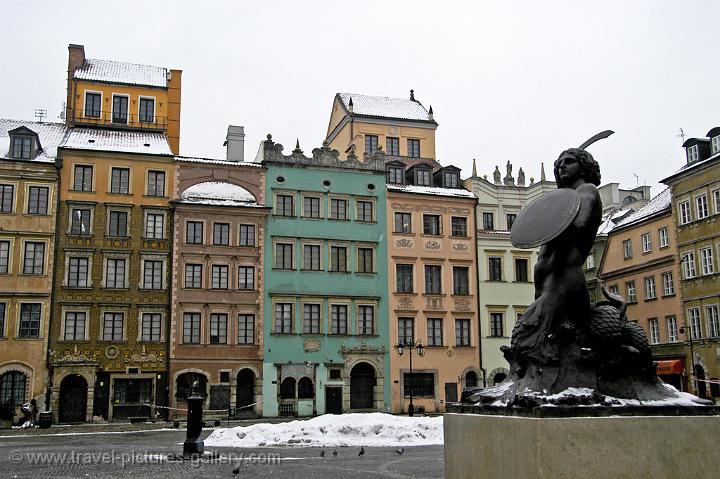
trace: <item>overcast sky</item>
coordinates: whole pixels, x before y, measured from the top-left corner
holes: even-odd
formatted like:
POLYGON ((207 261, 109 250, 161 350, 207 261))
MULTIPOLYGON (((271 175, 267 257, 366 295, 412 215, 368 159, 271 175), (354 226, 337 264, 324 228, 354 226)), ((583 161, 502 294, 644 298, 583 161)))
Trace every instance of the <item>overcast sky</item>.
POLYGON ((657 181, 678 169, 685 162, 680 127, 690 136, 702 136, 718 125, 720 63, 718 59, 720 2, 711 0, 525 1, 358 1, 149 1, 3 1, 4 74, 0 75, 0 117, 33 120, 34 108, 47 108, 50 120, 57 121, 65 93, 68 43, 84 44, 86 56, 183 69, 181 154, 222 158, 227 124, 246 126, 246 157, 254 157, 259 142, 269 133, 289 151, 298 137, 306 155, 324 139, 335 92, 348 92, 406 98, 411 88, 426 108, 432 105, 437 123, 437 157, 441 164, 462 167, 463 177, 470 176, 473 157, 477 159, 478 173, 492 178, 493 166, 513 162, 515 176, 522 165, 527 177, 539 178, 540 161, 549 167, 563 149, 578 145, 600 130, 613 129, 616 134, 588 148, 601 164, 603 183, 618 182, 624 187, 635 187, 636 178, 653 186, 653 195, 661 192, 657 181))

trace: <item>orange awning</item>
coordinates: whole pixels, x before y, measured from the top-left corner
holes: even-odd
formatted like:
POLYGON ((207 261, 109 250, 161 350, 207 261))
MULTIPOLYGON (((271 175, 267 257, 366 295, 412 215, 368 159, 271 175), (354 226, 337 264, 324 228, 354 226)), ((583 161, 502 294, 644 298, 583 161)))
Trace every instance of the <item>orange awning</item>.
POLYGON ((656 374, 659 375, 682 374, 684 370, 684 361, 680 359, 674 359, 672 360, 662 360, 656 362, 657 366, 656 370, 656 374))

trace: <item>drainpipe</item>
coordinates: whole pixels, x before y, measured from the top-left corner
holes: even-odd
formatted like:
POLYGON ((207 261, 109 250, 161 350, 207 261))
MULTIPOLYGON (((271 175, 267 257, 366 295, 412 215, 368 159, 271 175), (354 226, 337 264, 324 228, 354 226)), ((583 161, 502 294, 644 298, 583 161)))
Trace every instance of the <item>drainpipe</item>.
MULTIPOLYGON (((476 288, 477 318, 478 344, 479 368, 483 373, 483 387, 487 387, 486 380, 486 371, 482 365, 482 349, 481 340, 482 336, 481 327, 481 314, 480 291, 479 271, 480 267, 479 262, 479 254, 477 242, 478 221, 477 208, 477 204, 473 205, 474 223, 474 230, 473 241, 475 253, 475 263, 476 267, 475 276, 476 288)), ((472 189, 472 179, 470 183, 472 189)))
MULTIPOLYGON (((45 394, 45 411, 50 411, 53 381, 54 369, 51 365, 51 357, 50 342, 53 335, 53 330, 52 328, 54 313, 55 298, 57 289, 54 273, 51 282, 51 290, 48 321, 48 342, 46 350, 46 363, 48 371, 48 381, 47 390, 45 394)), ((55 164, 57 178, 56 187, 55 210, 55 220, 53 272, 59 271, 59 265, 60 247, 59 243, 60 233, 60 200, 61 180, 62 158, 60 158, 60 152, 58 148, 55 164)))

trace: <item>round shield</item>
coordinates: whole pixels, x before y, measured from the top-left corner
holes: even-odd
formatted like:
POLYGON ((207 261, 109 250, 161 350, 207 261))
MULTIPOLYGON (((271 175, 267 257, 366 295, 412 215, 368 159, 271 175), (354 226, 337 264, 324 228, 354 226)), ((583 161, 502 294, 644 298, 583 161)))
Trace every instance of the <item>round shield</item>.
POLYGON ((543 194, 523 207, 511 228, 511 243, 517 248, 534 248, 546 243, 560 235, 575 218, 579 210, 580 202, 579 194, 573 189, 569 188, 561 188, 543 194))

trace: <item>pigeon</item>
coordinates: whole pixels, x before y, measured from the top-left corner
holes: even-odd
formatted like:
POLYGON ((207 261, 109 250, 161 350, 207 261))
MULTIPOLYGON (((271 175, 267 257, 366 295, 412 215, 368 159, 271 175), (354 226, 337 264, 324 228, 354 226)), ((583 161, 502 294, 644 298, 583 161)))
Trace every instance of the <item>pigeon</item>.
POLYGON ((337 450, 333 450, 333 456, 337 456, 338 455, 337 450))
POLYGON ((234 476, 237 476, 238 475, 240 471, 240 467, 239 466, 235 468, 232 472, 234 476))
POLYGON ((363 448, 361 445, 361 448, 358 454, 358 456, 361 456, 365 454, 364 446, 363 448))
POLYGON ((320 457, 324 457, 325 456, 325 452, 323 449, 320 454, 320 457))
POLYGON ((399 448, 394 451, 394 452, 399 455, 402 455, 404 453, 404 449, 403 448, 399 448))

